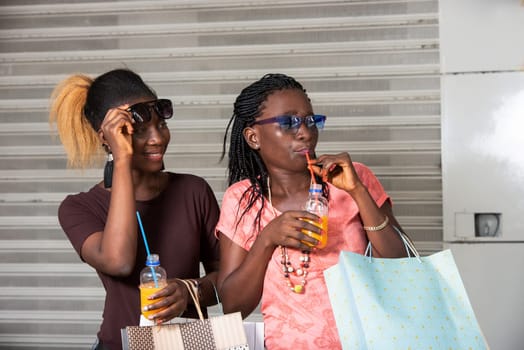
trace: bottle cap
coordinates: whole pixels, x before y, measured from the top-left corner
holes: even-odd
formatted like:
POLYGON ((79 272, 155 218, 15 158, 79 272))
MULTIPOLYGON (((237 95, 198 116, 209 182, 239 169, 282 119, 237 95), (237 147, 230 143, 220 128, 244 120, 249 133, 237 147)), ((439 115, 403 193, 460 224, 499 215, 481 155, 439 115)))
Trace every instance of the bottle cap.
POLYGON ((311 184, 309 190, 309 192, 322 192, 322 184, 311 184))
POLYGON ((160 265, 159 256, 158 254, 150 254, 146 259, 146 266, 158 266, 160 265))

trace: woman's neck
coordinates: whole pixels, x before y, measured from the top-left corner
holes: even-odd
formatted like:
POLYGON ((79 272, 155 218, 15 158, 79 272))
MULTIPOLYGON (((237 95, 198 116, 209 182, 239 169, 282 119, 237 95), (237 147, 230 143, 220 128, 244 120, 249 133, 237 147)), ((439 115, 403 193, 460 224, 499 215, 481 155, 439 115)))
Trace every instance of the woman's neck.
POLYGON ((168 174, 162 171, 148 174, 147 175, 133 174, 133 179, 135 195, 135 199, 140 201, 149 200, 154 198, 158 196, 166 186, 167 182, 168 174))
POLYGON ((287 176, 269 175, 269 186, 271 193, 272 205, 280 211, 291 210, 301 210, 307 198, 311 179, 308 173, 304 173, 296 176, 287 176))

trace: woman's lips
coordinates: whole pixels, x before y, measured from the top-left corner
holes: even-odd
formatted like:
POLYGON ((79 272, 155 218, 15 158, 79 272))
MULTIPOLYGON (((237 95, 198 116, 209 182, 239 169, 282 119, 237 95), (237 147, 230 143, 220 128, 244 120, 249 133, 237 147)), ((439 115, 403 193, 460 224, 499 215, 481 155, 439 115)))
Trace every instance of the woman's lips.
POLYGON ((153 161, 159 161, 163 159, 163 153, 159 152, 157 153, 145 153, 144 156, 146 158, 153 161))

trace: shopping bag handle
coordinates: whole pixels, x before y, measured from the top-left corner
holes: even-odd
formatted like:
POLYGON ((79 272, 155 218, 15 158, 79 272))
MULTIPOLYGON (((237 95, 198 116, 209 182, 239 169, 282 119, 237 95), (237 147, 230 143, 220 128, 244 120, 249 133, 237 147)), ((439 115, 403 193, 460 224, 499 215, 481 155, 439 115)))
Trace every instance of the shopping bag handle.
POLYGON ((177 279, 177 280, 182 282, 186 287, 193 301, 199 316, 200 320, 204 320, 204 318, 203 314, 201 310, 198 293, 190 284, 191 283, 186 280, 182 279, 177 279))
POLYGON ((408 257, 412 257, 410 253, 413 253, 413 256, 417 258, 420 262, 420 255, 410 238, 407 235, 394 225, 391 226, 397 231, 397 232, 401 238, 407 251, 408 257))
MULTIPOLYGON (((414 257, 420 262, 422 262, 420 258, 420 255, 415 247, 413 243, 407 236, 407 235, 394 225, 391 226, 394 228, 401 238, 409 258, 414 257)), ((371 241, 369 241, 364 254, 366 256, 369 258, 369 262, 371 262, 372 254, 372 246, 371 241)))

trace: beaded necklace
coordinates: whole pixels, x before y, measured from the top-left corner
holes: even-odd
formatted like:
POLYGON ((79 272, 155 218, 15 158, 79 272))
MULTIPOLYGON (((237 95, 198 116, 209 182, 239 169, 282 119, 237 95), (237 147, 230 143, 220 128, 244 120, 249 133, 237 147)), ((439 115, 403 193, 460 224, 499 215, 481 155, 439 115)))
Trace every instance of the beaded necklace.
MULTIPOLYGON (((283 274, 287 285, 290 290, 295 293, 300 294, 305 293, 305 286, 307 282, 306 277, 307 279, 308 270, 311 261, 310 252, 306 250, 302 250, 302 254, 300 257, 300 263, 299 267, 293 267, 289 257, 287 247, 279 245, 281 252, 281 261, 283 274), (296 285, 291 279, 291 274, 298 278, 300 278, 300 282, 296 285)), ((267 180, 268 190, 268 199, 275 217, 278 216, 272 203, 271 190, 269 176, 267 180)))

